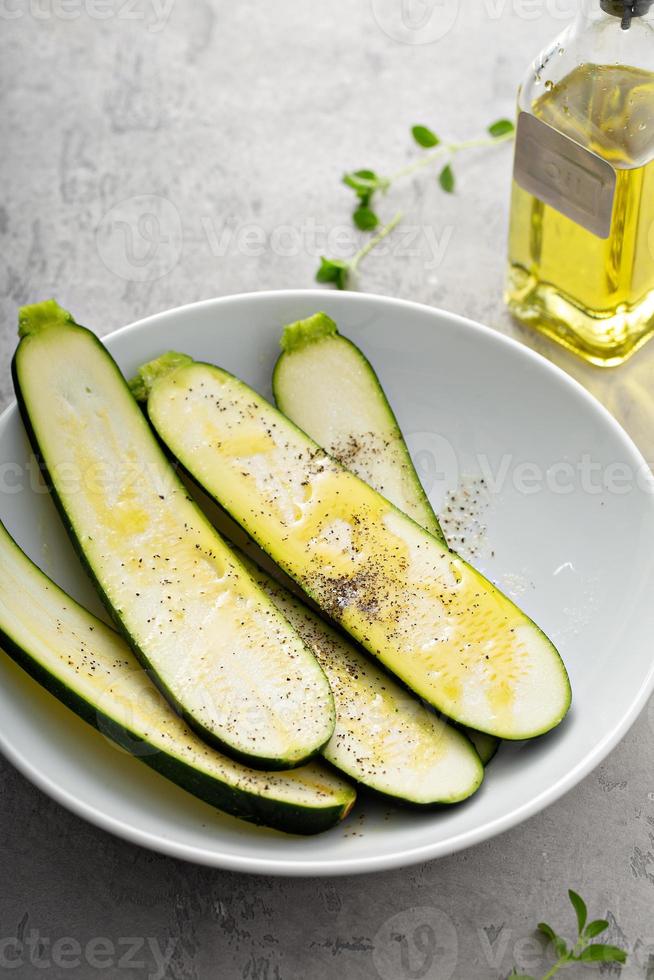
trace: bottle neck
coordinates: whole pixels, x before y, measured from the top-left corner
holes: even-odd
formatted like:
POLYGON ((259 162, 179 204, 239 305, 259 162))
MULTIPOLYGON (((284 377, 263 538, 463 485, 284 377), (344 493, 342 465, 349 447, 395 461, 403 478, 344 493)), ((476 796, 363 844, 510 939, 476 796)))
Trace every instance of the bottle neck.
POLYGON ((589 60, 604 64, 617 63, 651 69, 654 38, 654 0, 578 0, 578 15, 567 32, 566 43, 576 46, 580 51, 579 60, 589 60))
POLYGON ((654 0, 600 0, 600 6, 602 11, 609 16, 618 18, 620 19, 623 30, 628 30, 635 19, 645 17, 651 12, 654 2, 654 0))

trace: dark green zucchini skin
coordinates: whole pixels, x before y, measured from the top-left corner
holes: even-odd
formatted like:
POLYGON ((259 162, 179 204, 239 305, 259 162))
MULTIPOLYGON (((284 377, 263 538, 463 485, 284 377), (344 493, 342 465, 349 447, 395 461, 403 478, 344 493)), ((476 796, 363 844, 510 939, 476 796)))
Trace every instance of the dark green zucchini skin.
MULTIPOLYGON (((21 386, 19 363, 21 348, 28 338, 23 338, 18 345, 12 359, 11 368, 12 379, 21 418, 44 481, 78 557, 93 584, 115 627, 137 658, 144 669, 176 713, 205 743, 247 767, 270 771, 281 771, 299 767, 318 757, 324 745, 319 746, 311 755, 291 765, 287 761, 272 757, 254 757, 242 752, 222 740, 212 731, 200 724, 167 686, 122 622, 99 581, 88 559, 66 510, 57 492, 31 421, 21 386)), ((113 357, 95 334, 87 328, 75 323, 75 328, 82 331, 90 337, 110 363, 123 384, 125 380, 113 357)), ((154 429, 145 416, 144 421, 152 433, 154 429)), ((135 400, 135 411, 140 410, 135 400)), ((180 469, 172 462, 173 468, 180 469)))
POLYGON ((275 801, 269 801, 253 793, 235 789, 214 779, 159 749, 113 719, 84 699, 57 678, 20 646, 0 627, 0 646, 25 672, 79 717, 135 757, 169 780, 216 809, 257 825, 269 827, 289 834, 312 835, 328 830, 341 820, 347 812, 347 805, 316 809, 275 801))

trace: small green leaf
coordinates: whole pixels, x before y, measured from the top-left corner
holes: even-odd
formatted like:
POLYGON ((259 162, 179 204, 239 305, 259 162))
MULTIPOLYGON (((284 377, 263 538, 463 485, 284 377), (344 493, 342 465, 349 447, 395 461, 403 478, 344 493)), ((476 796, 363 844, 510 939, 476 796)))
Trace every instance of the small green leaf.
POLYGON ((493 123, 488 128, 488 132, 494 139, 515 131, 515 126, 513 122, 508 119, 499 119, 493 123))
POLYGON ((436 146, 440 143, 439 137, 431 130, 429 128, 422 125, 416 125, 412 127, 411 132, 416 143, 422 147, 427 148, 432 148, 436 146))
POLYGON ((362 203, 353 213, 353 221, 358 229, 364 231, 370 231, 377 227, 379 223, 379 219, 374 211, 362 203))
POLYGON ((616 946, 599 944, 592 944, 584 949, 578 958, 582 962, 603 962, 607 963, 612 962, 624 964, 627 958, 626 952, 616 946))
POLYGON ((349 281, 350 267, 347 262, 340 260, 334 260, 328 259, 323 256, 321 259, 321 264, 316 273, 316 280, 320 283, 331 283, 341 290, 346 289, 349 281))
POLYGON ((344 184, 354 190, 357 195, 367 204, 369 202, 371 194, 376 190, 384 187, 384 181, 372 170, 364 169, 344 174, 342 181, 344 184))
POLYGON ((595 937, 609 928, 609 924, 607 920, 599 919, 591 922, 584 928, 584 937, 589 939, 595 937))
POLYGON ((553 944, 555 952, 559 958, 569 955, 569 951, 564 940, 557 935, 550 925, 544 922, 539 922, 537 928, 553 944))
POLYGON ((439 175, 439 182, 442 189, 447 193, 453 193, 455 188, 455 176, 451 166, 448 163, 442 170, 439 175))
POLYGON ((574 890, 570 889, 568 892, 569 899, 575 911, 577 919, 579 935, 581 935, 587 920, 587 908, 584 901, 574 890))

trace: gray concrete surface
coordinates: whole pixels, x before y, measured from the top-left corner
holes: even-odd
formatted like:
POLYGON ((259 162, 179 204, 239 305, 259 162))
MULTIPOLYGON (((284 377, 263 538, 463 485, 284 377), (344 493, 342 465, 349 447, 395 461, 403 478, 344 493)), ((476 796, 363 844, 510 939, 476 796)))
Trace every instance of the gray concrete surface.
MULTIPOLYGON (((324 236, 348 228, 349 194, 338 184, 341 171, 357 165, 393 170, 412 157, 408 126, 422 120, 454 138, 475 135, 492 119, 512 112, 516 86, 532 55, 565 23, 572 3, 561 0, 437 0, 431 21, 426 6, 406 4, 403 27, 400 0, 254 3, 213 0, 1 0, 0 5, 0 70, 2 77, 0 217, 0 399, 11 398, 9 371, 17 304, 53 295, 101 334, 150 312, 211 296, 258 289, 310 286, 324 236), (143 196, 156 196, 160 227, 136 226, 143 196)), ((0 759, 0 972, 19 977, 168 977, 189 980, 306 980, 383 977, 379 952, 393 930, 406 933, 409 957, 390 968, 394 980, 416 977, 464 980, 506 977, 515 962, 541 977, 546 968, 532 929, 543 916, 571 931, 565 889, 577 887, 632 953, 624 978, 654 978, 654 781, 652 751, 654 712, 650 707, 601 768, 550 809, 500 838, 448 859, 401 871, 354 879, 278 880, 209 871, 140 850, 97 830, 55 805, 0 759), (447 916, 435 953, 417 927, 442 912, 447 916), (17 935, 33 943, 18 961, 5 941, 17 935), (84 948, 76 967, 75 941, 84 948)), ((589 387, 625 425, 650 460, 654 451, 654 344, 618 372, 599 373, 511 326, 501 302, 511 150, 505 147, 458 160, 459 194, 446 198, 431 179, 406 183, 382 205, 387 216, 402 198, 416 241, 397 240, 362 266, 359 288, 419 300, 475 317, 536 346, 589 387)))

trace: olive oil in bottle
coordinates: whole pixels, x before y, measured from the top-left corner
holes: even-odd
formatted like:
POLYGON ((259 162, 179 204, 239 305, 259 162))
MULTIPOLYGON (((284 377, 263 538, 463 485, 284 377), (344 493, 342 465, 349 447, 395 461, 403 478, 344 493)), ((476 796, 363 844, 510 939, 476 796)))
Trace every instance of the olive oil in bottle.
POLYGON ((618 0, 601 0, 590 13, 584 13, 538 61, 521 93, 510 223, 507 302, 514 315, 595 364, 618 365, 654 334, 654 31, 650 2, 623 3, 618 0))

